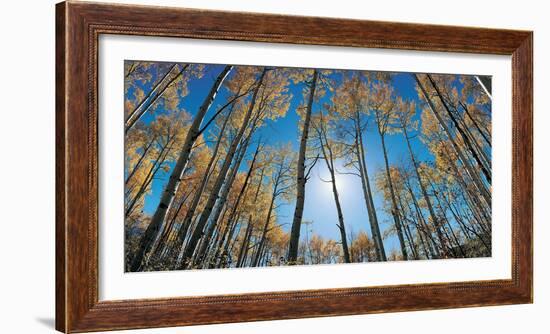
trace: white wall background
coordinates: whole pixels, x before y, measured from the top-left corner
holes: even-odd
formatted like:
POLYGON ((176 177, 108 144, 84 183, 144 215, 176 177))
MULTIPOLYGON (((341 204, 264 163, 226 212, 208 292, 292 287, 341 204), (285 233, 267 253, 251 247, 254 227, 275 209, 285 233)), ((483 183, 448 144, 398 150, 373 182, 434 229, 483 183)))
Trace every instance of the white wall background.
MULTIPOLYGON (((54 1, 50 0, 4 1, 0 6, 1 42, 0 61, 0 226, 0 333, 52 333, 54 320, 54 89, 54 1)), ((132 3, 177 5, 187 7, 384 20, 535 30, 535 295, 535 303, 531 305, 507 306, 357 316, 249 323, 133 331, 125 333, 299 333, 364 333, 368 331, 419 333, 544 333, 548 332, 547 314, 550 307, 550 270, 547 257, 550 252, 550 241, 543 239, 550 234, 550 228, 544 210, 549 185, 547 144, 550 140, 550 132, 545 127, 550 119, 544 97, 550 89, 550 84, 542 75, 550 73, 550 26, 544 1, 494 1, 464 0, 445 3, 435 0, 361 2, 350 0, 327 1, 323 0, 234 0, 230 1, 210 0, 127 0, 132 3)))

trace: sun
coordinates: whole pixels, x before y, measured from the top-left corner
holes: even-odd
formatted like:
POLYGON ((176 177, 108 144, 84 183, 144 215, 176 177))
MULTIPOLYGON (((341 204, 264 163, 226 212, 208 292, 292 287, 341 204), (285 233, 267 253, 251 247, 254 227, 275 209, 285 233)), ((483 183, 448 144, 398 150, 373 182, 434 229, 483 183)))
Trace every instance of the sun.
MULTIPOLYGON (((334 174, 336 187, 338 192, 340 193, 345 190, 346 184, 346 178, 342 175, 341 175, 337 173, 334 174)), ((323 188, 328 191, 332 193, 332 189, 333 185, 332 186, 331 178, 329 173, 327 173, 326 177, 322 177, 323 188)))

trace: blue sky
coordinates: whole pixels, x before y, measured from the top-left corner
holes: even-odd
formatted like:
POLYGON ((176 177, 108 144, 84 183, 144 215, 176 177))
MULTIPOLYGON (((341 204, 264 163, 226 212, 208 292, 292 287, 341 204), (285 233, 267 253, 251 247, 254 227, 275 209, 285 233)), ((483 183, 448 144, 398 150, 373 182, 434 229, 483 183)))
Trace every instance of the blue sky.
MULTIPOLYGON (((336 226, 337 220, 336 209, 330 183, 323 182, 320 178, 327 179, 329 174, 324 161, 319 161, 313 171, 310 179, 306 185, 306 199, 303 220, 313 222, 309 229, 325 238, 339 240, 340 236, 336 226)), ((365 231, 370 235, 366 208, 359 178, 354 175, 337 175, 337 184, 348 234, 365 231)), ((263 138, 270 138, 270 145, 290 142, 297 151, 299 144, 300 130, 298 126, 299 117, 295 110, 303 99, 302 93, 303 83, 289 86, 289 91, 293 95, 289 109, 285 117, 272 122, 269 127, 264 127, 258 132, 263 134, 263 138)), ((385 167, 380 139, 373 122, 364 137, 367 163, 374 194, 374 199, 382 231, 390 227, 394 220, 382 211, 382 199, 374 188, 374 175, 385 167)), ((197 79, 191 79, 188 84, 189 93, 179 105, 193 116, 216 77, 225 65, 207 65, 204 77, 197 79)), ((405 140, 402 134, 386 135, 386 143, 390 164, 404 161, 408 163, 409 157, 405 140)), ((416 92, 414 80, 407 72, 394 75, 392 84, 397 95, 417 102, 417 106, 421 105, 416 92)), ((169 173, 162 173, 153 181, 152 192, 145 197, 144 213, 154 214, 161 193, 168 178, 169 173)), ((286 224, 283 228, 287 231, 291 225, 294 209, 294 202, 278 207, 279 224, 286 224)), ((425 161, 434 159, 417 137, 410 141, 419 160, 425 161)), ((398 247, 398 241, 394 235, 384 241, 387 254, 398 247)), ((149 122, 159 113, 163 112, 162 106, 143 116, 142 121, 149 122)), ((216 98, 212 107, 223 104, 228 94, 223 89, 216 98)), ((216 108, 211 108, 205 119, 206 120, 216 108)), ((319 103, 314 106, 314 112, 320 107, 319 103)), ((145 85, 144 90, 150 89, 150 85, 145 85)), ((341 162, 336 162, 342 171, 341 162)), ((325 99, 329 98, 332 93, 328 93, 325 99)))

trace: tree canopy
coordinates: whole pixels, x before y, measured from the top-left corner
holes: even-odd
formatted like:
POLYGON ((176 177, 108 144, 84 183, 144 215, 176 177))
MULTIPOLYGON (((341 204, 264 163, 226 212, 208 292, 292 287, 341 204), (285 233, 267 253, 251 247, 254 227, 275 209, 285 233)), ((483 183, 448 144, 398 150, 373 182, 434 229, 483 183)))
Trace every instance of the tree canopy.
POLYGON ((491 95, 482 84, 491 78, 465 75, 397 73, 347 70, 331 70, 132 61, 126 61, 124 94, 125 132, 125 192, 124 196, 126 271, 142 271, 364 262, 491 256, 491 95))

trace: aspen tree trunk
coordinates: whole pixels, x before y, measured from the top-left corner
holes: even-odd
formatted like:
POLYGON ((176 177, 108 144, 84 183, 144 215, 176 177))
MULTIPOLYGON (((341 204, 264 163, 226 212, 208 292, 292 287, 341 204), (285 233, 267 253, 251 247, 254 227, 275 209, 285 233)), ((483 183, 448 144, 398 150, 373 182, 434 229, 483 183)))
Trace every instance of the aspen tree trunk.
MULTIPOLYGON (((264 244, 266 239, 270 221, 271 221, 272 213, 274 206, 276 196, 275 193, 273 193, 268 212, 266 220, 262 230, 262 234, 260 238, 259 245, 259 250, 261 250, 264 244)), ((255 267, 258 266, 259 261, 260 257, 260 251, 258 251, 253 258, 251 263, 251 267, 255 267)))
POLYGON ((159 230, 164 222, 168 209, 172 203, 175 194, 180 184, 183 173, 186 168, 191 152, 193 146, 198 137, 200 126, 205 115, 215 98, 223 82, 232 68, 232 66, 226 66, 220 73, 198 111, 189 129, 178 159, 163 193, 159 204, 146 230, 139 243, 139 247, 133 259, 130 267, 130 271, 139 271, 142 267, 144 259, 148 254, 159 230))
MULTIPOLYGON (((246 258, 248 253, 249 247, 250 238, 253 231, 252 217, 252 213, 250 213, 248 218, 247 227, 240 249, 237 263, 237 267, 242 267, 244 262, 246 262, 246 258)), ((261 188, 265 170, 263 167, 260 173, 260 176, 253 200, 254 204, 257 201, 261 188)))
POLYGON ((418 256, 417 247, 412 236, 412 234, 408 224, 407 223, 407 217, 404 204, 403 205, 402 195, 398 193, 397 198, 398 196, 398 202, 400 209, 403 214, 403 221, 402 219, 404 230, 404 234, 407 239, 408 244, 409 242, 409 247, 413 255, 413 259, 418 259, 418 256))
POLYGON ((491 198, 490 194, 478 175, 464 155, 460 147, 456 143, 447 125, 440 116, 422 84, 419 79, 417 74, 412 74, 420 89, 432 112, 444 130, 460 160, 461 160, 464 166, 468 173, 472 178, 477 187, 484 199, 487 205, 491 206, 491 198))
POLYGON ((156 159, 154 164, 150 168, 146 176, 144 181, 141 185, 137 193, 128 206, 125 211, 125 217, 128 217, 132 212, 134 208, 135 204, 137 204, 139 200, 145 193, 147 188, 152 181, 154 177, 164 162, 169 151, 171 150, 173 142, 172 143, 172 137, 167 140, 167 144, 163 146, 156 159))
MULTIPOLYGON (((410 203, 407 203, 406 206, 411 215, 411 221, 415 227, 417 236, 420 241, 420 245, 422 246, 422 250, 428 260, 431 256, 431 254, 428 249, 425 241, 423 235, 424 234, 422 230, 423 229, 421 223, 418 218, 418 212, 412 210, 410 203), (415 219, 415 213, 417 217, 416 221, 415 219)), ((420 254, 417 248, 417 254, 418 258, 420 258, 420 254)), ((410 232, 412 237, 414 243, 414 238, 412 234, 412 232, 410 232)))
POLYGON ((241 228, 241 224, 239 224, 239 223, 241 216, 241 212, 239 212, 239 213, 235 219, 233 224, 231 224, 231 228, 227 237, 224 249, 224 253, 232 256, 233 252, 236 242, 236 238, 232 237, 236 234, 237 236, 240 232, 241 228))
POLYGON ((240 211, 239 214, 235 220, 237 222, 234 224, 234 228, 230 231, 231 236, 230 240, 228 237, 226 244, 226 248, 228 253, 233 254, 237 245, 238 241, 239 241, 237 236, 238 236, 242 228, 243 224, 239 223, 241 218, 242 214, 240 211), (236 237, 232 236, 236 235, 236 237))
POLYGON ((212 243, 207 252, 207 258, 206 263, 214 264, 208 261, 215 261, 219 255, 220 246, 224 240, 227 233, 228 226, 230 225, 231 221, 230 216, 227 220, 225 217, 227 213, 228 208, 226 208, 220 218, 217 224, 216 229, 215 236, 212 243), (224 220, 226 222, 224 225, 224 220))
MULTIPOLYGON (((473 193, 473 191, 468 185, 469 180, 466 180, 462 173, 458 169, 454 161, 448 161, 448 165, 449 164, 456 178, 464 191, 463 195, 472 213, 478 217, 483 221, 490 220, 490 215, 486 214, 484 207, 480 201, 478 197, 480 196, 484 198, 482 192, 477 193, 473 193)), ((443 145, 444 152, 446 156, 451 157, 451 155, 449 151, 445 145, 443 145)), ((471 178, 474 182, 473 183, 478 190, 479 190, 474 178, 468 173, 467 173, 471 178)))
POLYGON ((161 256, 162 250, 166 247, 169 240, 172 234, 172 230, 176 220, 181 210, 191 195, 196 189, 194 186, 188 192, 183 195, 172 217, 163 229, 154 243, 151 252, 153 254, 156 256, 161 256))
POLYGON ((479 234, 475 228, 469 228, 463 220, 462 217, 457 208, 452 205, 447 197, 444 194, 443 199, 446 205, 453 215, 455 219, 459 224, 463 233, 468 240, 473 240, 471 233, 480 240, 483 244, 486 249, 487 249, 490 253, 491 249, 488 245, 484 237, 480 234, 479 234))
MULTIPOLYGON (((126 134, 137 122, 156 102, 164 93, 169 86, 177 79, 182 76, 183 72, 187 69, 189 65, 185 65, 173 78, 169 80, 167 84, 163 87, 159 93, 153 97, 151 101, 150 101, 145 108, 141 108, 143 104, 150 96, 148 95, 132 113, 131 116, 127 118, 125 129, 126 134)), ((166 75, 172 71, 170 70, 166 75)), ((156 87, 153 89, 155 90, 158 88, 156 87)), ((154 91, 152 90, 149 94, 150 94, 154 91)))
POLYGON ((439 206, 442 213, 447 224, 447 228, 448 228, 452 238, 454 241, 459 250, 463 257, 467 257, 462 245, 459 240, 450 221, 447 217, 445 212, 442 206, 441 205, 440 200, 436 197, 438 202, 438 206, 439 206))
POLYGON ((466 194, 461 194, 466 203, 469 210, 477 225, 482 233, 490 233, 490 224, 488 228, 486 225, 488 220, 478 208, 479 203, 474 200, 472 195, 467 192, 466 194))
MULTIPOLYGON (((378 261, 387 261, 383 242, 380 230, 377 213, 374 204, 370 183, 370 181, 366 159, 366 153, 364 149, 363 138, 363 130, 361 124, 361 120, 359 107, 357 104, 353 119, 355 134, 355 142, 354 140, 356 154, 359 166, 359 170, 364 198, 366 205, 369 218, 369 222, 371 230, 371 234, 374 241, 375 250, 378 261)), ((356 83, 355 89, 359 90, 359 80, 356 83)), ((367 106, 368 104, 368 98, 367 100, 367 106)))
POLYGON ((288 264, 296 264, 298 253, 300 234, 305 198, 305 187, 307 180, 306 181, 305 169, 306 151, 313 104, 318 76, 318 71, 314 69, 312 81, 310 87, 310 94, 304 120, 300 145, 297 167, 297 193, 296 204, 290 236, 287 260, 288 264))
POLYGON ((132 170, 128 175, 125 180, 125 184, 127 184, 130 179, 132 178, 135 173, 139 169, 147 154, 153 145, 157 137, 155 135, 149 142, 143 150, 143 152, 138 160, 132 169, 132 170))
POLYGON ((449 206, 454 209, 457 214, 462 217, 466 217, 469 221, 469 226, 466 227, 469 232, 473 233, 476 237, 480 238, 489 251, 491 246, 485 242, 485 238, 481 235, 486 235, 491 233, 485 227, 483 223, 484 219, 479 212, 475 209, 476 205, 472 203, 471 196, 467 193, 465 194, 461 191, 460 195, 465 203, 468 211, 468 214, 464 208, 460 208, 448 200, 446 200, 449 206))
POLYGON ((256 87, 255 87, 249 107, 246 113, 241 127, 236 137, 233 141, 228 151, 228 155, 225 160, 221 168, 217 179, 203 211, 191 236, 184 250, 181 265, 179 266, 182 270, 189 265, 189 261, 195 252, 198 242, 202 235, 207 222, 217 200, 219 192, 226 176, 239 143, 244 134, 252 115, 256 101, 256 99, 266 73, 266 69, 264 69, 261 74, 256 87))
POLYGON ((434 183, 430 180, 428 180, 429 183, 433 193, 440 211, 447 225, 452 237, 464 258, 466 255, 455 233, 450 221, 447 216, 447 213, 443 206, 442 206, 440 198, 439 193, 435 187, 434 183))
POLYGON ((366 164, 365 153, 363 147, 363 143, 361 130, 359 126, 359 118, 356 116, 355 124, 356 134, 355 144, 356 148, 355 150, 357 157, 363 193, 369 217, 369 222, 370 224, 372 237, 374 241, 378 261, 387 261, 384 247, 379 227, 378 219, 375 207, 373 202, 368 171, 366 164))
MULTIPOLYGON (((241 213, 239 210, 238 213, 235 217, 229 217, 225 225, 221 226, 224 219, 221 219, 218 224, 219 225, 217 238, 210 248, 210 253, 208 257, 209 264, 211 268, 219 267, 222 252, 224 249, 226 238, 230 232, 234 225, 238 224, 240 217, 241 213)), ((225 217, 225 211, 224 214, 225 217)))
MULTIPOLYGON (((410 203, 407 202, 406 207, 409 212, 411 216, 410 218, 411 222, 416 230, 416 234, 417 238, 416 239, 420 240, 420 246, 422 246, 422 250, 427 259, 429 259, 431 255, 428 249, 424 240, 421 223, 417 221, 418 216, 416 212, 411 208, 410 203), (416 213, 416 219, 414 218, 416 213)), ((416 259, 420 259, 420 251, 417 249, 419 248, 416 242, 413 232, 407 227, 408 231, 415 247, 416 255, 416 259)), ((401 204, 404 206, 406 204, 401 204)))
POLYGON ((138 67, 140 63, 141 62, 132 62, 131 66, 128 69, 125 75, 125 78, 127 78, 132 74, 133 74, 138 67))
MULTIPOLYGON (((260 115, 259 111, 255 117, 248 134, 245 139, 243 139, 238 150, 236 162, 232 168, 231 172, 229 172, 230 176, 222 188, 221 193, 219 196, 219 201, 216 203, 207 225, 206 230, 199 244, 199 250, 193 259, 193 263, 199 263, 201 254, 204 256, 202 249, 204 243, 210 244, 210 239, 214 228, 218 223, 218 219, 221 206, 225 205, 228 195, 237 174, 240 165, 248 149, 250 140, 256 128, 260 115)), ((234 211, 233 218, 235 213, 237 213, 238 205, 233 206, 234 211)), ((224 237, 229 232, 224 230, 224 237)), ((230 217, 229 222, 233 221, 230 217)), ((234 232, 229 231, 231 235, 234 232)), ((216 255, 219 255, 218 251, 216 255)), ((235 224, 237 224, 236 220, 235 224)))
POLYGON ((338 192, 336 186, 334 173, 335 172, 331 171, 332 185, 332 189, 335 202, 337 209, 339 223, 338 227, 341 235, 341 239, 342 247, 344 255, 344 261, 347 263, 351 263, 351 260, 349 252, 345 227, 344 222, 342 209, 340 203, 338 192))
POLYGON ((472 238, 471 233, 472 233, 467 227, 463 219, 454 209, 450 204, 445 194, 442 194, 443 201, 446 207, 445 210, 451 212, 452 216, 454 219, 458 224, 460 229, 467 240, 471 240, 472 238))
POLYGON ((380 231, 378 218, 376 209, 374 204, 372 191, 370 182, 370 178, 368 172, 368 167, 365 159, 366 154, 364 149, 362 136, 360 133, 359 138, 359 145, 361 163, 360 165, 363 170, 362 174, 364 175, 365 183, 367 194, 367 201, 369 205, 372 212, 373 223, 375 228, 375 233, 379 244, 380 256, 381 261, 387 261, 383 242, 382 235, 380 231))
POLYGON ((398 208, 394 189, 390 171, 389 163, 387 155, 387 151, 385 143, 385 138, 383 133, 379 131, 380 136, 382 144, 385 166, 386 175, 388 184, 390 191, 391 200, 392 204, 392 214, 397 232, 402 254, 404 260, 408 260, 408 256, 407 252, 401 224, 400 215, 398 208))
POLYGON ((434 242, 431 234, 428 228, 425 220, 420 209, 418 202, 414 193, 412 189, 412 185, 410 183, 407 179, 405 184, 407 189, 413 201, 413 205, 415 208, 419 224, 422 228, 422 231, 426 237, 426 242, 430 253, 433 259, 437 259, 441 257, 435 246, 435 242, 434 242))
MULTIPOLYGON (((258 253, 257 256, 259 260, 256 266, 261 265, 266 262, 265 259, 267 251, 266 252, 267 246, 267 244, 265 243, 261 245, 259 245, 258 253)), ((267 242, 268 242, 267 238, 266 241, 267 242)))
POLYGON ((454 116, 462 128, 464 133, 468 138, 472 145, 472 147, 478 155, 483 165, 486 170, 491 171, 491 163, 486 153, 479 144, 477 139, 472 132, 470 127, 466 123, 463 117, 459 114, 457 106, 453 106, 454 110, 459 116, 454 116))
MULTIPOLYGON (((267 215, 260 239, 259 244, 260 250, 263 245, 266 239, 274 207, 277 196, 278 195, 279 187, 282 175, 282 170, 284 167, 284 160, 280 163, 276 178, 274 181, 273 189, 270 203, 267 215)), ((258 265, 259 258, 258 251, 252 260, 251 266, 254 267, 258 265)))
MULTIPOLYGON (((462 119, 461 123, 465 125, 464 126, 466 129, 466 134, 469 136, 473 146, 479 156, 480 157, 485 169, 489 171, 492 171, 490 158, 489 158, 472 133, 467 127, 464 121, 462 119)), ((489 181, 491 180, 486 180, 489 181)))
POLYGON ((406 237, 409 244, 409 248, 410 248, 413 255, 413 259, 417 260, 418 258, 419 260, 416 243, 414 241, 409 225, 405 224, 404 228, 405 234, 406 237))
POLYGON ((216 201, 213 209, 209 216, 204 234, 200 242, 198 251, 193 262, 198 263, 204 255, 204 249, 208 246, 220 215, 221 211, 224 206, 243 159, 248 149, 251 138, 255 131, 260 115, 259 111, 251 125, 251 128, 247 136, 242 140, 238 149, 237 158, 230 171, 228 172, 229 176, 223 184, 218 197, 218 201, 216 201))
POLYGON ((424 238, 423 234, 419 229, 418 227, 420 227, 420 223, 415 222, 415 224, 417 232, 417 236, 420 241, 420 243, 422 247, 422 251, 423 251, 426 258, 426 259, 430 259, 431 255, 427 247, 427 243, 424 238))
MULTIPOLYGON (((332 150, 328 141, 327 135, 324 128, 325 124, 320 124, 317 130, 320 142, 321 149, 326 165, 331 177, 331 183, 333 195, 337 211, 338 220, 339 224, 337 226, 340 232, 341 236, 341 240, 345 263, 350 263, 351 261, 348 245, 343 214, 336 185, 334 161, 332 150)), ((324 122, 322 114, 322 111, 320 112, 321 118, 320 122, 323 123, 324 122)))
MULTIPOLYGON (((252 175, 257 155, 261 149, 259 144, 255 152, 251 164, 240 192, 235 202, 236 202, 232 209, 228 219, 229 223, 234 220, 237 213, 238 206, 242 198, 247 191, 250 179, 252 175)), ((219 246, 216 252, 216 256, 218 255, 225 241, 225 235, 221 238, 219 246)), ((252 227, 249 220, 249 223, 246 227, 246 232, 243 238, 246 239, 248 234, 251 233, 252 227)), ((241 260, 242 248, 239 253, 236 266, 238 266, 241 260)), ((260 181, 263 177, 263 167, 260 176, 260 181)), ((245 240, 243 240, 244 245, 245 240)))
MULTIPOLYGON (((218 178, 223 177, 225 178, 220 189, 214 189, 218 191, 209 195, 217 194, 217 198, 212 209, 207 212, 208 215, 206 224, 201 237, 197 246, 196 252, 192 258, 192 263, 197 264, 203 260, 204 252, 208 246, 208 245, 217 225, 218 220, 222 211, 226 204, 228 195, 231 189, 247 149, 247 141, 243 140, 236 153, 237 157, 225 175, 218 175, 218 178)), ((234 154, 230 157, 233 161, 234 154)), ((201 217, 205 214, 203 210, 201 217)))
POLYGON ((247 227, 245 231, 245 235, 243 236, 243 240, 238 254, 237 267, 242 267, 243 265, 246 261, 247 254, 248 252, 249 242, 252 232, 252 226, 249 221, 247 225, 247 227))
POLYGON ((485 223, 491 220, 486 216, 484 211, 480 206, 483 204, 476 198, 476 194, 473 194, 471 189, 465 184, 466 180, 462 180, 463 186, 462 188, 465 190, 465 193, 461 193, 470 211, 480 227, 484 231, 486 231, 485 227, 485 223))
POLYGON ((440 243, 443 251, 443 255, 447 256, 448 251, 446 243, 441 230, 441 225, 433 207, 432 203, 429 197, 425 186, 423 182, 419 171, 419 167, 411 147, 406 127, 402 128, 407 145, 411 160, 413 163, 414 168, 421 191, 428 208, 433 223, 440 243))
POLYGON ((488 135, 482 130, 477 121, 472 116, 469 111, 469 110, 465 104, 461 101, 460 100, 460 104, 463 109, 468 117, 469 117, 477 131, 482 137, 488 146, 489 147, 491 147, 491 141, 488 135))
MULTIPOLYGON (((223 211, 217 221, 215 225, 214 231, 210 240, 204 247, 204 251, 202 251, 202 260, 197 261, 199 268, 214 268, 216 264, 216 259, 219 254, 217 251, 217 247, 219 243, 221 238, 225 237, 227 230, 227 226, 233 223, 228 219, 226 220, 226 216, 229 210, 230 210, 227 205, 224 205, 223 211), (223 226, 224 221, 226 221, 225 226, 223 226)), ((199 243, 199 250, 204 244, 199 243)))
POLYGON ((188 231, 191 224, 191 221, 199 204, 205 189, 211 177, 218 159, 218 152, 224 137, 225 130, 230 119, 235 106, 232 105, 223 123, 218 135, 218 139, 213 150, 212 155, 206 168, 200 184, 182 222, 176 238, 176 254, 179 254, 181 249, 183 246, 188 231))
MULTIPOLYGON (((257 157, 261 147, 259 143, 255 152, 246 176, 237 198, 234 203, 232 211, 229 217, 230 222, 234 217, 241 199, 247 187, 250 178, 254 170, 257 157)), ((205 252, 209 242, 211 238, 211 235, 216 225, 217 219, 216 215, 215 215, 209 228, 211 228, 204 234, 201 246, 198 251, 197 262, 199 262, 206 256, 205 252)), ((233 183, 243 156, 246 151, 246 147, 243 147, 242 150, 243 154, 239 160, 234 166, 234 171, 230 179, 231 183, 233 183)), ((226 188, 228 190, 222 192, 220 199, 226 199, 229 193, 231 186, 229 183, 226 188)), ((218 205, 223 206, 224 202, 218 205)))
POLYGON ((449 117, 460 134, 463 141, 466 145, 473 157, 477 164, 481 169, 486 178, 490 185, 491 181, 491 172, 487 169, 479 156, 477 152, 474 148, 469 138, 464 131, 452 113, 447 103, 443 97, 437 85, 430 75, 427 73, 427 77, 435 90, 444 107, 449 117))
MULTIPOLYGON (((156 91, 161 84, 162 84, 177 65, 175 62, 163 76, 160 80, 157 81, 148 93, 130 113, 126 117, 125 122, 126 128, 126 132, 127 132, 129 124, 141 108, 156 91)), ((130 71, 128 75, 131 73, 130 71)))

